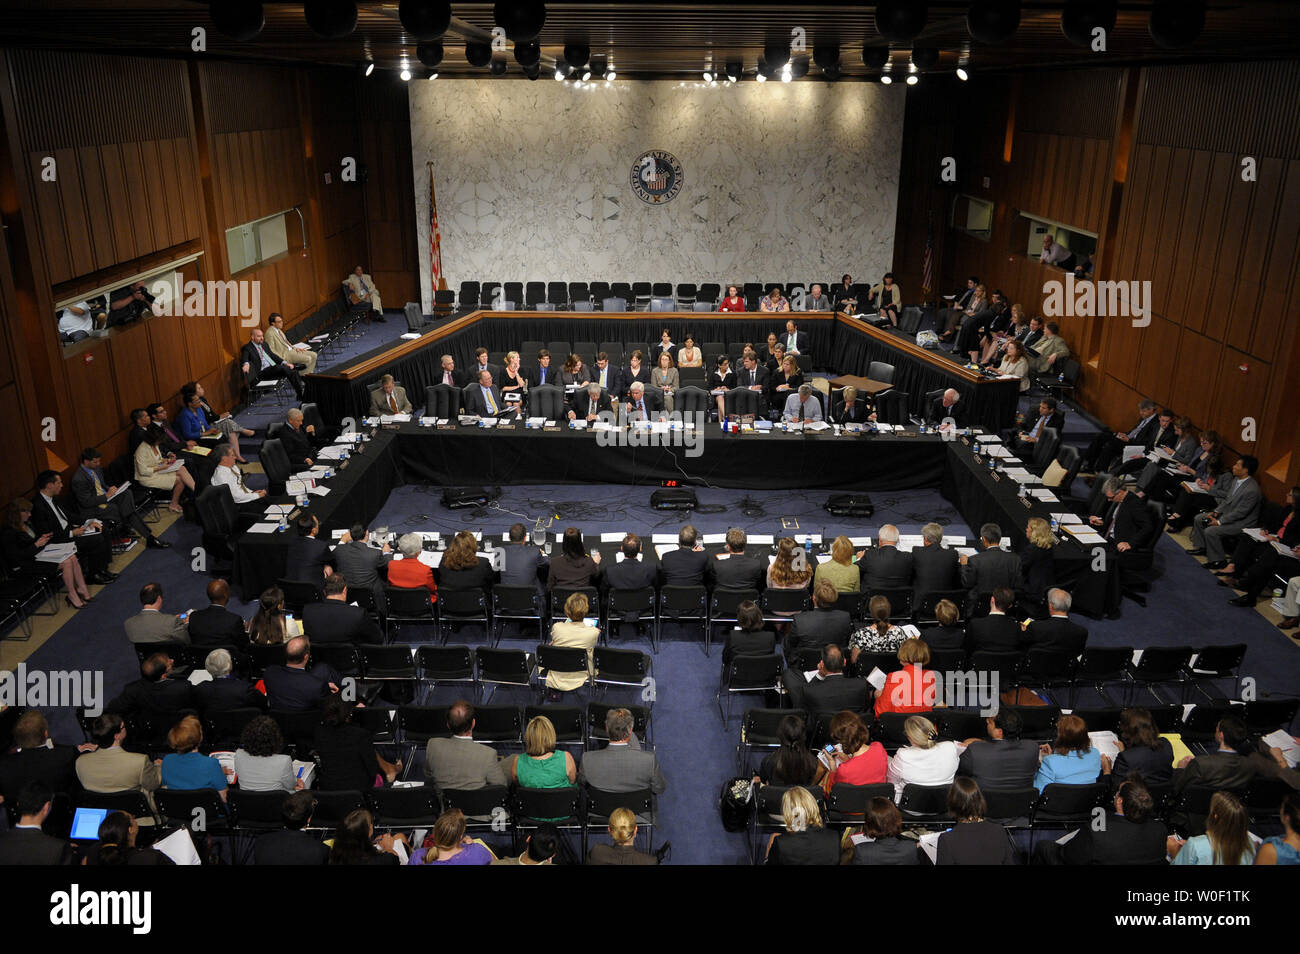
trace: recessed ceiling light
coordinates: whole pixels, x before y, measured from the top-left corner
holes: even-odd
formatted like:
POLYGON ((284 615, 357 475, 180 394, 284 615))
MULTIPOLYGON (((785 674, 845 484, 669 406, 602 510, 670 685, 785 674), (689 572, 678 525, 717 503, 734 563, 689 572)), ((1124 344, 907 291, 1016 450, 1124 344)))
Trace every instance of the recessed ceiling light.
POLYGON ((611 68, 607 74, 607 80, 612 81, 616 79, 617 75, 616 71, 611 68))
POLYGON ((956 75, 958 79, 964 82, 969 80, 969 76, 966 70, 959 66, 956 70, 956 75))
POLYGON ((374 72, 375 68, 375 64, 373 61, 369 61, 365 69, 364 76, 369 77, 374 72))
POLYGON ((919 82, 919 77, 914 74, 907 76, 906 81, 907 85, 915 85, 919 82))
POLYGON ((409 82, 412 76, 411 71, 407 68, 403 68, 400 73, 400 78, 404 81, 409 82))
POLYGON ((881 84, 886 85, 891 85, 893 81, 891 77, 887 74, 883 74, 880 78, 881 84))
POLYGON ((761 72, 756 75, 756 81, 760 83, 767 82, 767 77, 761 72))

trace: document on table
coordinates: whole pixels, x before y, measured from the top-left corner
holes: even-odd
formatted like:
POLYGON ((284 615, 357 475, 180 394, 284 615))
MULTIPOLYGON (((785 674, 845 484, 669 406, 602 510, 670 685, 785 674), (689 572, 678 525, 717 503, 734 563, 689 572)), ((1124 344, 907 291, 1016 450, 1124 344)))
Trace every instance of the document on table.
POLYGON ((248 530, 249 533, 273 533, 278 531, 278 523, 260 523, 252 525, 248 530))
POLYGON ((915 548, 923 547, 923 537, 920 535, 900 535, 898 542, 898 550, 905 552, 909 552, 915 548))
POLYGON ((966 536, 948 535, 944 535, 941 540, 941 544, 948 547, 958 547, 965 546, 967 542, 966 536))
POLYGON ((869 536, 863 536, 861 537, 849 537, 850 544, 854 547, 870 547, 872 538, 869 536))
POLYGON ((321 486, 314 486, 308 489, 308 494, 316 496, 324 496, 330 494, 330 488, 321 486))
POLYGON ((1029 490, 1029 495, 1041 501, 1050 502, 1059 502, 1058 498, 1050 488, 1035 488, 1029 490))
POLYGON ((725 543, 726 535, 725 533, 716 533, 712 534, 704 534, 701 542, 705 545, 725 543))
POLYGON ((1058 513, 1052 513, 1051 517, 1055 519, 1061 526, 1067 529, 1069 525, 1075 525, 1082 524, 1082 518, 1075 514, 1060 512, 1058 513))

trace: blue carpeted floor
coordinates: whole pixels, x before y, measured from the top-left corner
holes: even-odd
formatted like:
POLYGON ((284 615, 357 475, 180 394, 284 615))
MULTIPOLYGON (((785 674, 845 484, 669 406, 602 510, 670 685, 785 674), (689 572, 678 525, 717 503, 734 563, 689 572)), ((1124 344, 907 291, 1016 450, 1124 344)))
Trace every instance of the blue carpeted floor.
MULTIPOLYGON (((668 781, 654 841, 672 840, 674 863, 740 863, 746 858, 743 837, 724 833, 715 807, 722 782, 736 773, 737 720, 724 732, 714 700, 720 665, 717 649, 706 659, 698 632, 667 628, 654 664, 655 690, 653 738, 668 781)), ((1091 643, 1102 645, 1192 645, 1244 641, 1250 645, 1243 673, 1255 678, 1260 694, 1294 691, 1300 671, 1300 648, 1259 614, 1226 605, 1231 592, 1215 585, 1212 577, 1167 535, 1157 547, 1157 563, 1162 574, 1145 611, 1126 601, 1122 620, 1087 622, 1091 643)), ((519 519, 530 527, 537 518, 560 515, 551 529, 576 526, 587 533, 628 530, 643 535, 676 531, 680 519, 649 509, 651 489, 596 484, 583 486, 509 486, 484 517, 442 508, 436 488, 411 486, 395 490, 375 523, 394 529, 455 530, 464 528, 499 534, 519 519)), ((191 570, 192 549, 199 546, 199 528, 181 521, 164 535, 173 550, 141 552, 116 582, 32 655, 27 665, 41 669, 103 669, 109 695, 138 674, 135 656, 122 631, 121 620, 137 611, 137 589, 148 580, 163 583, 167 611, 203 606, 207 575, 191 570)), ((703 532, 719 532, 736 525, 752 533, 872 534, 884 522, 896 523, 904 533, 917 533, 923 523, 935 518, 953 533, 972 535, 951 506, 934 491, 921 490, 872 495, 878 511, 870 521, 830 519, 821 507, 827 493, 700 490, 700 504, 719 512, 692 514, 691 521, 703 532), (783 530, 782 518, 797 520, 798 530, 783 530)), ((392 315, 386 324, 373 326, 330 365, 397 336, 405 326, 392 315)), ((64 742, 81 740, 71 709, 50 713, 54 738, 64 742)), ((239 419, 260 431, 284 410, 273 403, 243 411, 239 419)), ((1068 415, 1067 438, 1082 444, 1096 429, 1082 414, 1068 415)), ((232 603, 232 608, 249 617, 253 605, 232 603)), ((255 460, 256 438, 247 442, 246 456, 255 460)), ((508 640, 503 645, 530 646, 537 640, 508 640)), ((625 640, 649 650, 648 639, 632 642, 629 633, 625 640)), ((494 702, 512 701, 507 693, 499 693, 494 702)), ((1081 695, 1080 706, 1094 702, 1081 695)), ((449 701, 455 692, 435 698, 449 701)))

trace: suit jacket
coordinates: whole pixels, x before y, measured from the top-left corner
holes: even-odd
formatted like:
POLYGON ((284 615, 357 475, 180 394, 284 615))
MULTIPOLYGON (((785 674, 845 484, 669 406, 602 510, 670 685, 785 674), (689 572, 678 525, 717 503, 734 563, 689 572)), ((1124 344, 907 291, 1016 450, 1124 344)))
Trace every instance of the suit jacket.
MULTIPOLYGON (((1064 428, 1064 414, 1059 410, 1052 413, 1044 423, 1043 426, 1053 428, 1057 431, 1058 435, 1062 433, 1064 428)), ((1024 422, 1023 432, 1027 435, 1031 434, 1040 419, 1038 416, 1031 418, 1026 418, 1024 422)), ((1041 435, 1041 427, 1040 434, 1034 436, 1036 441, 1041 435)))
MULTIPOLYGON (((626 378, 624 370, 616 366, 611 359, 606 370, 606 378, 603 386, 607 394, 617 398, 621 397, 629 383, 626 378)), ((601 383, 601 370, 597 365, 590 368, 591 380, 597 383, 601 383)))
POLYGON ((736 655, 767 655, 775 652, 775 634, 769 630, 749 631, 733 628, 726 633, 722 651, 722 662, 725 667, 736 655))
POLYGON ((90 518, 102 519, 101 505, 107 504, 107 492, 110 484, 104 475, 102 469, 97 472, 103 492, 96 495, 93 481, 84 468, 78 466, 70 479, 71 498, 76 502, 75 520, 80 521, 90 518))
POLYGON ((793 335, 784 331, 778 334, 778 338, 779 342, 785 345, 786 353, 793 351, 800 353, 806 352, 810 346, 810 342, 809 333, 804 331, 796 331, 793 335))
POLYGON ((254 865, 324 865, 328 863, 329 850, 324 844, 305 832, 298 830, 271 831, 258 836, 254 844, 254 865))
MULTIPOLYGON (((755 379, 754 383, 761 387, 765 394, 768 389, 771 373, 763 363, 757 363, 753 371, 755 379)), ((736 372, 737 387, 748 389, 751 385, 750 376, 751 372, 742 365, 736 372)))
POLYGON ((1021 549, 1020 553, 1023 590, 1037 598, 1041 598, 1048 588, 1052 587, 1056 581, 1055 559, 1051 549, 1045 549, 1027 541, 1021 549))
POLYGON ((655 586, 656 570, 644 553, 640 560, 624 560, 620 562, 612 560, 604 567, 603 576, 604 585, 609 589, 632 590, 655 586))
POLYGON ((506 778, 502 762, 493 747, 475 742, 471 739, 452 737, 436 737, 429 740, 426 749, 425 776, 441 790, 477 790, 489 785, 506 785, 506 778))
POLYGON ((303 627, 313 644, 338 644, 348 642, 355 644, 383 642, 377 625, 363 608, 332 599, 325 599, 318 602, 304 604, 302 612, 303 627))
POLYGON ((83 789, 89 792, 102 793, 129 791, 153 792, 161 783, 160 766, 141 753, 131 752, 117 746, 112 746, 83 754, 76 761, 76 774, 83 789))
POLYGON ((310 466, 307 462, 308 458, 314 458, 317 452, 311 437, 305 430, 305 425, 296 429, 287 425, 280 430, 278 436, 289 459, 290 466, 295 473, 310 466))
POLYGON ((1062 847, 1060 855, 1062 861, 1069 865, 1160 865, 1165 863, 1167 831, 1163 823, 1153 819, 1140 823, 1135 823, 1117 813, 1108 813, 1105 818, 1105 825, 1098 831, 1091 824, 1079 827, 1078 834, 1062 847))
POLYGON ((782 832, 772 844, 766 863, 770 865, 790 865, 807 866, 838 865, 840 861, 841 834, 838 828, 814 828, 801 832, 782 832))
POLYGON ((913 575, 911 584, 917 597, 929 592, 959 588, 960 573, 959 558, 956 551, 939 545, 916 547, 911 552, 913 575))
POLYGON ((51 543, 64 543, 74 539, 70 531, 82 523, 76 519, 76 509, 75 502, 68 499, 55 499, 55 504, 62 513, 68 525, 66 529, 61 527, 55 512, 40 493, 35 493, 32 498, 33 509, 30 519, 30 526, 37 538, 47 533, 51 534, 51 543))
POLYGON ((1022 579, 1019 555, 995 547, 981 550, 969 559, 965 565, 961 567, 961 584, 975 594, 987 594, 999 587, 1019 588, 1022 579))
POLYGON ((1064 367, 1064 359, 1069 356, 1070 351, 1068 346, 1060 336, 1056 335, 1049 338, 1045 336, 1031 349, 1027 353, 1031 371, 1042 372, 1049 370, 1059 373, 1064 367), (1053 355, 1057 356, 1052 364, 1048 366, 1047 359, 1053 355))
MULTIPOLYGON (((450 386, 454 387, 458 389, 462 389, 469 383, 469 379, 466 373, 458 369, 454 369, 450 372, 452 379, 450 386)), ((440 367, 431 381, 431 385, 439 385, 447 383, 444 380, 445 370, 440 367)), ((494 371, 494 381, 496 380, 494 371)))
POLYGON ((241 648, 247 646, 248 638, 243 619, 223 606, 211 605, 191 613, 187 621, 187 631, 191 645, 202 648, 231 647, 241 648))
POLYGON ((1114 520, 1113 543, 1125 542, 1135 547, 1151 534, 1153 527, 1153 520, 1145 501, 1131 493, 1125 495, 1124 499, 1117 504, 1111 505, 1103 519, 1100 530, 1105 537, 1112 521, 1114 520))
POLYGON ((987 616, 973 619, 967 623, 967 644, 970 651, 982 650, 1014 652, 1019 650, 1023 635, 1018 622, 1010 615, 991 613, 987 616))
POLYGON ((374 588, 381 580, 381 570, 391 558, 391 554, 386 554, 364 542, 353 541, 338 546, 332 551, 336 568, 344 577, 350 588, 374 588))
POLYGON ((1234 494, 1232 486, 1221 489, 1217 486, 1210 491, 1220 502, 1217 509, 1220 526, 1232 531, 1244 529, 1256 525, 1261 507, 1262 496, 1256 478, 1248 476, 1239 481, 1240 486, 1234 494))
POLYGON ((1257 775, 1256 766, 1247 758, 1234 752, 1217 751, 1194 757, 1185 768, 1175 771, 1173 786, 1175 793, 1179 793, 1189 786, 1206 787, 1218 790, 1227 789, 1243 790, 1257 775))
POLYGON ((702 550, 686 549, 679 546, 675 549, 664 553, 660 560, 661 586, 697 586, 704 585, 704 577, 709 561, 708 554, 702 550))
POLYGON ((931 401, 928 407, 926 416, 927 422, 938 425, 942 423, 946 418, 952 417, 957 427, 965 427, 967 422, 967 413, 966 402, 960 398, 950 407, 944 408, 942 394, 931 401))
POLYGON ((322 587, 324 581, 324 566, 334 564, 334 557, 328 543, 318 537, 294 535, 289 541, 284 579, 312 583, 322 587))
POLYGON ((1039 747, 1032 740, 1006 740, 978 741, 967 747, 959 759, 958 774, 974 778, 983 789, 1012 789, 1032 787, 1039 763, 1039 747))
POLYGON ((224 712, 242 708, 266 709, 266 697, 244 680, 234 676, 228 676, 203 682, 194 687, 194 696, 199 709, 205 716, 215 712, 224 712))
POLYGON ((1074 657, 1081 655, 1085 648, 1088 635, 1088 629, 1066 618, 1053 616, 1046 619, 1032 621, 1023 634, 1023 645, 1025 649, 1039 649, 1062 652, 1074 657))
POLYGON ((580 390, 573 395, 570 401, 570 407, 577 419, 585 419, 589 414, 594 413, 598 415, 602 412, 612 412, 613 408, 609 391, 603 391, 596 403, 594 411, 593 412, 590 395, 586 390, 580 390))
POLYGON ((630 846, 607 845, 599 844, 590 849, 588 865, 639 865, 643 866, 658 865, 658 858, 654 855, 641 852, 630 846))
POLYGON ((527 383, 530 388, 535 388, 544 384, 563 388, 562 371, 562 363, 556 364, 553 360, 551 365, 546 368, 546 375, 545 382, 542 381, 542 369, 540 364, 535 364, 527 371, 527 383))
POLYGON ((38 830, 24 828, 11 830, 0 836, 0 866, 32 865, 49 866, 73 864, 73 851, 70 843, 47 835, 38 830))
POLYGON ((501 584, 509 586, 540 586, 538 570, 549 565, 549 560, 541 549, 529 542, 518 544, 508 544, 503 548, 504 556, 503 568, 500 575, 501 584))
POLYGON ((971 823, 955 825, 938 838, 936 856, 936 865, 1010 865, 1016 863, 1010 841, 1001 825, 989 820, 971 823))
POLYGON ((266 668, 262 678, 266 689, 268 705, 271 709, 289 711, 311 711, 320 709, 325 699, 331 694, 329 683, 340 684, 342 678, 332 667, 321 663, 314 663, 307 669, 292 668, 286 665, 276 665, 266 668))
POLYGON ((105 709, 126 716, 138 714, 158 715, 170 718, 183 711, 197 709, 196 700, 192 687, 186 679, 170 676, 151 682, 142 678, 128 684, 117 698, 109 702, 105 709))
POLYGON ((860 563, 860 571, 862 578, 862 587, 864 591, 872 591, 884 589, 906 589, 912 585, 913 565, 912 553, 903 552, 893 545, 868 549, 860 563))
POLYGON ((626 745, 610 745, 604 749, 587 752, 582 759, 579 772, 581 781, 600 791, 620 793, 649 789, 659 795, 666 789, 666 782, 654 752, 626 745))
POLYGON ((712 559, 708 562, 715 587, 729 589, 761 589, 765 578, 767 566, 765 561, 752 553, 732 553, 725 559, 712 559))
POLYGON ((135 615, 126 619, 123 624, 128 638, 133 644, 171 642, 190 643, 190 638, 185 622, 181 621, 177 615, 150 610, 142 610, 135 615))
MULTIPOLYGON (((482 388, 476 383, 467 387, 464 392, 464 406, 467 414, 483 417, 489 417, 494 416, 489 412, 482 388)), ((500 416, 506 410, 503 397, 498 387, 494 384, 491 389, 492 397, 497 409, 495 416, 500 416)))
MULTIPOLYGON (((371 404, 368 412, 370 416, 376 416, 394 413, 389 405, 388 401, 382 386, 371 392, 371 404)), ((395 385, 392 396, 397 405, 397 414, 407 414, 411 412, 412 406, 408 398, 404 387, 395 385)))
POLYGON ((959 623, 952 626, 940 626, 923 630, 922 637, 931 650, 962 650, 966 643, 966 635, 964 625, 959 623))
MULTIPOLYGON (((254 344, 250 341, 244 344, 240 352, 239 362, 241 369, 243 364, 248 364, 249 368, 246 378, 249 382, 257 380, 261 371, 261 359, 254 344)), ((284 362, 276 358, 264 340, 263 349, 272 362, 272 367, 283 366, 284 362)))
POLYGON ((74 746, 56 745, 52 748, 40 746, 11 753, 0 757, 0 793, 9 804, 15 803, 24 786, 34 781, 43 782, 57 793, 73 794, 77 788, 75 765, 79 752, 74 746))
POLYGON ((852 628, 852 621, 849 613, 843 610, 831 608, 815 608, 795 615, 791 626, 784 640, 783 649, 787 662, 798 651, 804 649, 819 649, 832 643, 845 648, 852 628))
POLYGON ((806 685, 803 695, 803 707, 814 713, 836 713, 846 709, 857 712, 865 712, 870 703, 870 688, 865 679, 837 675, 821 679, 815 678, 806 685))

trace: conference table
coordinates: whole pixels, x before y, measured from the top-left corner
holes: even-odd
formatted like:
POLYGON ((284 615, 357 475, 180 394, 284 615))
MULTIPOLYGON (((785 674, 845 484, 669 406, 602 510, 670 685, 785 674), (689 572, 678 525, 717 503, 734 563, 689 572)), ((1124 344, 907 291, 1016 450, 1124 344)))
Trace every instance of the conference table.
MULTIPOLYGON (((360 451, 341 464, 333 477, 321 483, 330 493, 309 498, 308 511, 320 520, 323 537, 357 523, 370 525, 394 489, 405 484, 447 487, 599 482, 645 486, 647 493, 667 478, 689 485, 729 488, 806 489, 865 492, 937 487, 976 534, 983 523, 996 522, 1015 549, 1024 544, 1027 520, 1068 510, 1064 503, 1019 498, 1015 481, 976 461, 970 440, 911 427, 888 433, 729 433, 716 424, 704 426, 693 457, 684 446, 632 446, 629 430, 620 442, 600 447, 597 434, 563 427, 556 430, 451 425, 441 428, 410 421, 374 429, 360 451)), ((1097 618, 1115 612, 1119 607, 1118 561, 1106 560, 1098 571, 1093 550, 1062 531, 1053 550, 1057 580, 1074 594, 1074 611, 1097 618)), ((235 540, 233 581, 246 601, 284 577, 290 532, 243 533, 235 540)), ((679 432, 657 436, 662 441, 686 440, 679 432)), ((500 534, 506 527, 480 529, 500 534)))
MULTIPOLYGON (((328 422, 361 417, 369 407, 369 391, 383 374, 391 374, 402 384, 415 407, 423 405, 426 388, 442 381, 441 357, 449 354, 461 372, 473 366, 475 350, 481 346, 496 355, 519 350, 523 342, 620 342, 631 348, 648 349, 666 328, 678 346, 690 334, 698 347, 707 342, 720 342, 738 353, 737 343, 752 342, 762 351, 768 333, 783 333, 786 318, 794 318, 812 342, 808 353, 813 367, 829 370, 832 378, 846 375, 863 380, 873 360, 894 366, 893 388, 908 394, 907 409, 915 415, 924 411, 926 394, 951 387, 960 393, 969 418, 963 423, 998 430, 1012 425, 1019 398, 1019 381, 1005 380, 967 369, 946 352, 924 349, 909 336, 883 329, 840 313, 808 312, 787 314, 691 312, 577 312, 477 310, 460 315, 415 337, 391 342, 351 359, 346 365, 304 376, 310 398, 328 422)), ((525 354, 521 365, 527 371, 534 356, 525 354)), ((565 359, 553 355, 552 366, 558 368, 565 359)))

